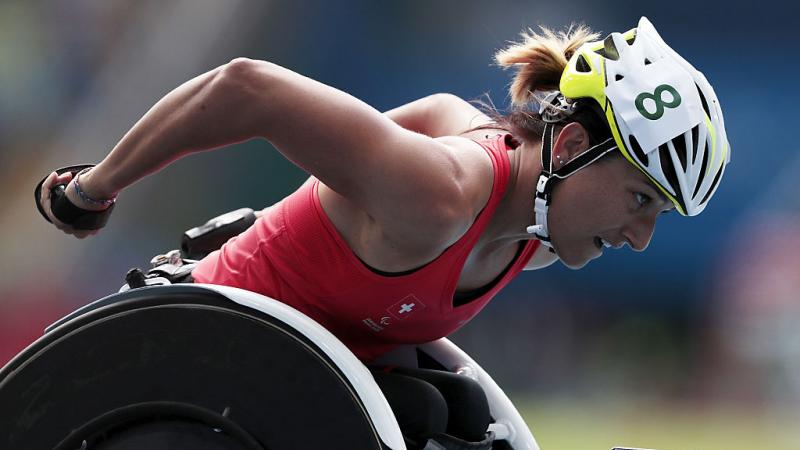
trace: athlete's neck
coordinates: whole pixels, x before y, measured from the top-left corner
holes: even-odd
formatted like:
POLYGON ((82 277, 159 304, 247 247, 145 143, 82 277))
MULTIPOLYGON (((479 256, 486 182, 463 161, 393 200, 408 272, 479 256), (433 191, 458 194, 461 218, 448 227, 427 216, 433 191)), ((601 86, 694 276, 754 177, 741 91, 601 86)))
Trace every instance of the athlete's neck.
POLYGON ((526 231, 526 227, 534 223, 534 199, 537 179, 541 171, 541 160, 538 142, 520 144, 514 149, 508 151, 510 170, 508 184, 504 195, 487 230, 490 236, 489 242, 493 246, 502 247, 514 244, 522 240, 529 240, 534 237, 526 231))

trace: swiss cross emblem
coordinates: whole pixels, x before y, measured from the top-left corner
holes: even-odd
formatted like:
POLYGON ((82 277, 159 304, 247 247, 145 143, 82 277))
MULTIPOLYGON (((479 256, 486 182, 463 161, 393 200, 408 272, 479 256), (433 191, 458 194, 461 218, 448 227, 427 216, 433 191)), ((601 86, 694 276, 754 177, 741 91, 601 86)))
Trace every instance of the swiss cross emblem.
POLYGON ((401 300, 388 308, 387 311, 394 317, 401 320, 405 319, 414 313, 425 308, 425 306, 417 297, 412 294, 409 294, 401 300))

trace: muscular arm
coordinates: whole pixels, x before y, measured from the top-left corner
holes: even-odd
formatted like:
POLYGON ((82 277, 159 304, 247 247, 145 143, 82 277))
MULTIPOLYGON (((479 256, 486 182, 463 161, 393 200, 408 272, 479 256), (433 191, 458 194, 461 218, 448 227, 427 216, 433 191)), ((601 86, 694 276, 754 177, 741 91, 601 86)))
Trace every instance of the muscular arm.
POLYGON ((83 182, 84 188, 90 196, 106 198, 141 178, 190 153, 208 150, 254 138, 266 138, 287 158, 360 207, 379 224, 385 224, 387 234, 414 237, 423 229, 431 232, 437 228, 446 235, 462 227, 471 205, 464 190, 465 173, 452 146, 464 145, 449 138, 437 140, 404 129, 379 112, 352 96, 271 63, 241 58, 182 84, 158 102, 132 128, 97 167, 88 173, 83 182))

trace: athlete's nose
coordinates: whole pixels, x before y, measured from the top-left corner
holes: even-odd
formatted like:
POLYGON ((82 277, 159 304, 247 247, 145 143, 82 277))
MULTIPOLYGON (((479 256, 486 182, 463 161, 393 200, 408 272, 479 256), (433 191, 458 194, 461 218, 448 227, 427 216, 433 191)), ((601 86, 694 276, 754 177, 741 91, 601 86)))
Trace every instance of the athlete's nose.
POLYGON ((623 235, 633 250, 638 252, 642 252, 648 247, 653 235, 655 226, 656 215, 648 215, 646 216, 640 216, 633 219, 623 231, 623 235))

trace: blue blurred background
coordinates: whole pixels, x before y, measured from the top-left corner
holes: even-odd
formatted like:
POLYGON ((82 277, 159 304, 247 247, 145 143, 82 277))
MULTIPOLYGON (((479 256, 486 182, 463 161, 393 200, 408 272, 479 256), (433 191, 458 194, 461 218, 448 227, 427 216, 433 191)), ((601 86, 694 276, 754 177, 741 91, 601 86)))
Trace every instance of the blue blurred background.
POLYGON ((608 448, 603 437, 617 443, 664 448, 800 448, 800 433, 789 424, 800 417, 800 213, 800 153, 796 144, 798 51, 799 7, 778 0, 709 2, 683 0, 647 3, 632 0, 533 2, 399 1, 127 0, 0 1, 0 164, 5 204, 0 210, 0 365, 42 334, 43 327, 74 308, 118 290, 129 267, 145 267, 151 256, 178 246, 181 233, 215 215, 244 206, 263 208, 293 191, 307 177, 263 140, 187 157, 124 191, 107 229, 86 241, 66 236, 39 218, 31 194, 39 179, 59 166, 100 161, 124 133, 161 97, 184 81, 239 56, 270 60, 350 93, 383 111, 435 92, 450 92, 471 100, 487 92, 498 106, 506 105, 510 74, 492 64, 492 55, 525 28, 541 24, 557 28, 580 21, 605 34, 633 28, 642 14, 648 16, 666 41, 707 76, 722 103, 733 156, 712 205, 699 217, 664 216, 647 252, 613 251, 578 272, 557 266, 521 274, 480 316, 454 336, 525 408, 543 448, 608 448), (577 430, 594 437, 591 445, 568 439, 577 430))

